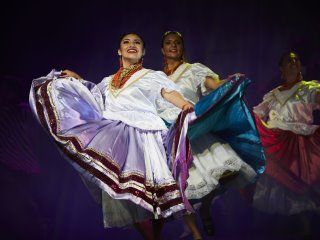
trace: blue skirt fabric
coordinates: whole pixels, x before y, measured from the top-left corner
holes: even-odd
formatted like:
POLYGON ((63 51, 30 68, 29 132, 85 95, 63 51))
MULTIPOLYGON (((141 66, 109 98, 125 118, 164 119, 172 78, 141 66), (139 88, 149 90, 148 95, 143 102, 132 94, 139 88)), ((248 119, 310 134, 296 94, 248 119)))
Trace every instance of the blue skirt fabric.
POLYGON ((236 153, 249 165, 259 174, 263 173, 265 168, 265 157, 262 145, 255 124, 253 116, 247 106, 244 99, 244 93, 246 88, 250 82, 249 78, 239 77, 241 78, 235 77, 217 89, 200 100, 195 106, 195 112, 197 117, 193 122, 189 124, 188 132, 188 136, 191 141, 198 138, 207 133, 211 133, 229 144, 236 153))

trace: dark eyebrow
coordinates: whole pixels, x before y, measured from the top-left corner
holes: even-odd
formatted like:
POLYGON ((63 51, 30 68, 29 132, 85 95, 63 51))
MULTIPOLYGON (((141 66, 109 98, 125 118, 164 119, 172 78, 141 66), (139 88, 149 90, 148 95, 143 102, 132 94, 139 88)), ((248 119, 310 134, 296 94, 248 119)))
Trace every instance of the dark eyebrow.
MULTIPOLYGON (((133 39, 132 41, 137 41, 142 42, 142 40, 138 38, 137 39, 133 39)), ((124 39, 122 39, 122 41, 127 40, 131 41, 132 40, 128 38, 124 39)))
POLYGON ((163 41, 177 41, 181 42, 181 39, 167 39, 165 40, 163 41))

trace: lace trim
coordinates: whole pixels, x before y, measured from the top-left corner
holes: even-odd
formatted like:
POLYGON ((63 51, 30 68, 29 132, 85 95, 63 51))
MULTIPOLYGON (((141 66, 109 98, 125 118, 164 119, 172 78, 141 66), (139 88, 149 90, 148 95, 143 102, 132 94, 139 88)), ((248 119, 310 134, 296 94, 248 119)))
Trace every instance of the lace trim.
POLYGON ((252 168, 248 165, 237 158, 233 157, 225 161, 223 166, 219 167, 213 167, 204 173, 200 171, 195 168, 189 170, 189 176, 191 171, 197 171, 201 172, 202 180, 196 185, 189 182, 187 183, 189 184, 186 190, 186 195, 188 199, 199 199, 203 197, 208 194, 219 186, 219 180, 223 175, 226 171, 230 171, 239 172, 243 175, 248 182, 251 182, 256 176, 256 174, 252 168), (212 183, 209 183, 206 181, 204 176, 206 176, 212 180, 212 183))

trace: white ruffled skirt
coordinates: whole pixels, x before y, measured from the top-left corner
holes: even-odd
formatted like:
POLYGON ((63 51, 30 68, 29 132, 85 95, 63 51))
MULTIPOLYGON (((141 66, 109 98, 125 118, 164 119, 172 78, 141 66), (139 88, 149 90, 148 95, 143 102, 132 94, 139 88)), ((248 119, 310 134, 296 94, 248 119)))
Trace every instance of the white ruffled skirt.
POLYGON ((239 184, 243 187, 243 184, 254 182, 257 175, 255 171, 246 163, 242 160, 229 144, 225 143, 211 133, 204 135, 197 139, 192 141, 191 144, 194 160, 189 170, 189 177, 187 181, 188 185, 186 191, 186 195, 188 199, 199 199, 205 196, 218 187, 219 187, 219 181, 224 174, 228 172, 236 172, 240 175, 234 180, 232 184, 239 184))

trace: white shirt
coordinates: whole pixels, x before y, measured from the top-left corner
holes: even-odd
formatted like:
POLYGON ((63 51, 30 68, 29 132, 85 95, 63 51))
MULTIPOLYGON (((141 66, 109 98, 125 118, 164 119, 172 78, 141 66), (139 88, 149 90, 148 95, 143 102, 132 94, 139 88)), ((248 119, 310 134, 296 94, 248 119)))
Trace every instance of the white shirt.
MULTIPOLYGON (((219 76, 207 67, 199 63, 192 63, 194 64, 187 63, 183 63, 177 68, 173 74, 168 77, 176 84, 179 89, 179 91, 183 96, 186 100, 194 104, 198 102, 201 96, 208 94, 208 90, 206 88, 204 84, 206 77, 211 77, 215 79, 219 79, 219 76)), ((176 119, 178 115, 181 110, 176 108, 170 107, 172 108, 166 108, 161 106, 158 111, 159 116, 160 116, 168 122, 171 123, 176 119)))
POLYGON ((110 84, 113 76, 106 77, 98 85, 104 99, 104 106, 103 117, 113 120, 119 120, 130 126, 146 130, 166 130, 167 128, 165 124, 157 112, 160 104, 162 107, 173 108, 172 104, 163 99, 161 94, 161 90, 164 89, 167 91, 178 90, 176 86, 169 80, 163 72, 146 69, 142 69, 133 74, 123 87, 117 90, 112 90, 110 84))
POLYGON ((263 102, 254 108, 254 112, 262 118, 267 118, 267 124, 269 128, 277 128, 291 131, 297 134, 308 135, 313 133, 319 126, 313 124, 313 110, 320 109, 320 105, 316 101, 316 94, 320 94, 320 84, 316 81, 301 81, 288 90, 280 91, 278 87, 266 94, 263 99, 263 102))

